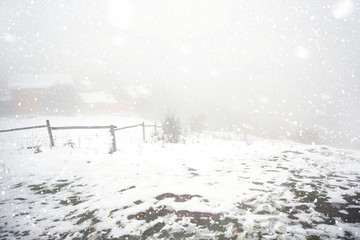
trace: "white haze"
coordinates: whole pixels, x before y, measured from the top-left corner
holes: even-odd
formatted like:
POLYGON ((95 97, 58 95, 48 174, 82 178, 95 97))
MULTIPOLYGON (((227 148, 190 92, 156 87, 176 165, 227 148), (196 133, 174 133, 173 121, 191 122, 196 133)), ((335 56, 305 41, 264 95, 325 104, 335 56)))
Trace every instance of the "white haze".
POLYGON ((149 118, 162 120, 168 110, 174 112, 184 124, 193 117, 204 113, 208 129, 238 130, 251 125, 253 134, 277 138, 289 138, 308 128, 319 128, 325 135, 328 144, 344 147, 360 147, 360 95, 359 91, 360 37, 360 25, 359 2, 351 0, 330 1, 326 0, 283 1, 269 0, 248 1, 222 0, 127 0, 47 1, 1 0, 0 5, 0 70, 1 88, 6 89, 10 74, 29 74, 54 73, 71 74, 76 83, 108 92, 115 92, 123 86, 140 85, 149 93, 136 101, 140 106, 139 114, 149 118))

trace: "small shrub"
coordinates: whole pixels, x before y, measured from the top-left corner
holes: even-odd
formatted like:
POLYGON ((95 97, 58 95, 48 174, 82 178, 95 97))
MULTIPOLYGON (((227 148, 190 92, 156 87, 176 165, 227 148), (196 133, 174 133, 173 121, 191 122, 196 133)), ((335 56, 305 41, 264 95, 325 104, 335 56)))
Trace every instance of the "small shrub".
POLYGON ((75 148, 75 144, 71 139, 67 139, 69 140, 63 145, 66 146, 67 146, 71 148, 75 148))
POLYGON ((180 140, 181 131, 180 122, 175 116, 174 114, 168 113, 163 123, 162 124, 163 136, 163 140, 166 142, 174 143, 178 143, 180 140))

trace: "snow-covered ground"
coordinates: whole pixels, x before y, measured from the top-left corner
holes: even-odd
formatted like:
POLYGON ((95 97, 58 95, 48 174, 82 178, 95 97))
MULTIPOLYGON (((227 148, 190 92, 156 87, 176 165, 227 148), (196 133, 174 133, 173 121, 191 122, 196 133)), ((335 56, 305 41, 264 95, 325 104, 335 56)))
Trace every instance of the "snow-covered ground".
MULTIPOLYGON (((320 146, 303 145, 291 142, 257 139, 253 138, 250 146, 240 139, 223 139, 212 133, 190 137, 180 144, 165 144, 150 138, 153 130, 147 129, 147 141, 143 143, 141 128, 117 131, 118 152, 109 155, 110 138, 108 130, 54 131, 56 147, 49 149, 46 129, 40 129, 0 134, 0 239, 105 239, 109 238, 130 239, 337 239, 360 239, 360 152, 320 146)), ((99 116, 90 118, 62 117, 50 118, 52 126, 75 125, 107 125, 114 124, 118 127, 140 123, 141 119, 125 117, 106 117, 99 116)), ((44 124, 45 118, 1 119, 1 129, 44 124)))

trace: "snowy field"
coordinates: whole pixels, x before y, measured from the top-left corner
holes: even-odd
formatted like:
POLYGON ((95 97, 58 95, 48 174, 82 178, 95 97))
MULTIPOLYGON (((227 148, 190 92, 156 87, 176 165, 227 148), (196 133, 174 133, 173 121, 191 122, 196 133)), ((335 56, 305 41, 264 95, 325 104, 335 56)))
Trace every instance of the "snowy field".
MULTIPOLYGON (((292 142, 276 141, 253 138, 249 145, 240 139, 221 138, 212 133, 188 138, 182 144, 165 144, 150 137, 152 129, 147 129, 147 141, 143 143, 141 128, 116 132, 119 151, 111 155, 107 153, 110 146, 110 135, 107 130, 79 130, 55 132, 55 148, 49 149, 46 129, 32 130, 0 134, 0 239, 206 239, 360 239, 360 152, 321 146, 302 145, 292 142)), ((52 126, 75 125, 107 125, 114 124, 118 127, 140 123, 141 119, 120 117, 65 118, 51 117, 52 126)), ((44 124, 45 119, 7 119, 1 118, 2 129, 44 124)))

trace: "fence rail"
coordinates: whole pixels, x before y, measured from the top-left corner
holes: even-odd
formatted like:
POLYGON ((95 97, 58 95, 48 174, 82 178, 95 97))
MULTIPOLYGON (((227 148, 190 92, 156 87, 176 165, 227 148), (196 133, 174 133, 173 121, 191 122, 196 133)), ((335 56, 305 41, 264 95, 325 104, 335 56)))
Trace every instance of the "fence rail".
POLYGON ((149 127, 162 128, 162 126, 152 125, 145 125, 145 127, 149 127))
POLYGON ((27 130, 41 128, 47 128, 50 142, 50 147, 54 147, 55 143, 52 132, 54 130, 76 130, 103 129, 109 129, 109 131, 112 137, 112 147, 109 153, 113 153, 113 152, 117 151, 116 140, 115 131, 138 127, 142 127, 143 131, 143 139, 145 142, 145 128, 148 127, 154 127, 155 131, 155 133, 157 128, 161 128, 161 126, 156 125, 156 123, 153 125, 145 125, 145 123, 122 127, 118 127, 114 125, 102 126, 70 126, 52 127, 49 120, 46 120, 46 125, 29 126, 29 127, 16 128, 10 129, 0 130, 0 134, 2 132, 10 132, 14 131, 27 130))
POLYGON ((15 131, 26 130, 40 128, 44 128, 48 126, 46 125, 40 125, 36 126, 32 126, 28 127, 17 128, 4 130, 0 130, 0 132, 8 132, 15 131))
POLYGON ((112 127, 109 126, 66 126, 62 127, 51 127, 52 130, 73 130, 77 129, 75 130, 82 129, 108 129, 112 127))
POLYGON ((135 125, 127 126, 119 128, 115 128, 114 131, 122 130, 126 129, 131 128, 142 126, 144 125, 142 124, 139 124, 135 125))

